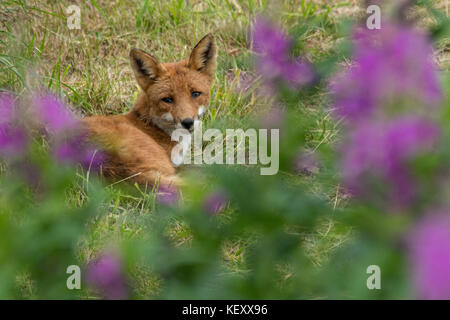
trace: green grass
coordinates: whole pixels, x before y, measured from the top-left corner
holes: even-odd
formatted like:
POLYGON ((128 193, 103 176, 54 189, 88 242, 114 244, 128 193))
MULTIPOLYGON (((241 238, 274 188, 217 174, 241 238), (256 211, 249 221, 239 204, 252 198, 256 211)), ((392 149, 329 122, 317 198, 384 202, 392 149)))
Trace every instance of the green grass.
MULTIPOLYGON (((267 102, 261 100, 252 92, 240 95, 233 88, 236 84, 227 80, 227 73, 236 74, 251 71, 251 53, 248 38, 248 29, 254 16, 266 11, 290 33, 303 35, 295 45, 295 52, 304 55, 312 61, 322 60, 333 52, 333 47, 340 39, 337 23, 344 18, 361 16, 364 12, 356 1, 286 0, 273 1, 263 0, 209 0, 203 1, 163 0, 116 0, 78 1, 81 11, 81 30, 69 30, 66 25, 65 9, 74 1, 41 1, 7 0, 0 3, 0 88, 14 91, 23 94, 38 85, 63 95, 80 115, 124 113, 131 108, 139 90, 128 61, 129 50, 134 47, 146 50, 163 61, 172 61, 186 57, 197 41, 208 32, 214 33, 219 47, 218 68, 213 88, 210 111, 206 119, 208 126, 226 123, 238 127, 245 126, 267 108, 267 102)), ((86 263, 113 240, 140 237, 151 231, 142 229, 155 207, 153 193, 123 186, 122 182, 108 187, 109 200, 103 204, 105 214, 87 224, 85 237, 80 243, 79 260, 86 263)), ((308 101, 298 101, 298 115, 307 114, 314 120, 308 136, 307 146, 313 150, 323 144, 334 145, 339 138, 338 124, 334 123, 326 109, 327 102, 326 93, 322 92, 308 101)), ((329 219, 320 230, 300 230, 299 236, 305 237, 310 258, 318 265, 349 236, 349 230, 342 231, 329 219)), ((231 273, 246 273, 245 251, 251 239, 237 239, 225 245, 223 255, 231 273)), ((335 208, 346 204, 339 185, 319 185, 314 177, 297 177, 282 172, 291 183, 308 185, 313 193, 325 193, 335 208)), ((152 298, 163 284, 147 268, 136 266, 133 272, 137 295, 143 298, 152 298)), ((174 220, 167 232, 176 246, 189 246, 191 235, 188 227, 181 221, 174 220)), ((79 186, 68 192, 68 201, 76 206, 84 203, 85 176, 80 176, 79 186)), ((32 282, 25 274, 19 281, 26 297, 33 297, 32 282)), ((438 61, 443 68, 448 68, 448 40, 443 46, 438 61)), ((289 266, 279 266, 283 275, 289 278, 289 266)), ((439 1, 442 9, 445 1, 439 1)), ((90 297, 88 292, 82 297, 90 297)))

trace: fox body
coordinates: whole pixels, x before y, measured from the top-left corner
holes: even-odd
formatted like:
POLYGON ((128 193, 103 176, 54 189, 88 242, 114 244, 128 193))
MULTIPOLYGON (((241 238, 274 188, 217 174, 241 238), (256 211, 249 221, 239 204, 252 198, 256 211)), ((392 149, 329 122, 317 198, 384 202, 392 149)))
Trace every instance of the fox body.
POLYGON ((142 90, 132 110, 126 114, 120 115, 85 117, 83 123, 90 138, 102 147, 107 156, 106 162, 103 167, 103 174, 116 180, 127 179, 140 184, 152 184, 158 181, 163 184, 178 183, 175 167, 171 160, 171 153, 177 142, 171 140, 171 134, 174 130, 183 128, 192 132, 195 125, 209 106, 209 94, 215 71, 217 50, 214 37, 209 33, 196 45, 187 59, 172 63, 161 63, 153 56, 141 50, 132 49, 130 53, 131 65, 138 83, 142 90))

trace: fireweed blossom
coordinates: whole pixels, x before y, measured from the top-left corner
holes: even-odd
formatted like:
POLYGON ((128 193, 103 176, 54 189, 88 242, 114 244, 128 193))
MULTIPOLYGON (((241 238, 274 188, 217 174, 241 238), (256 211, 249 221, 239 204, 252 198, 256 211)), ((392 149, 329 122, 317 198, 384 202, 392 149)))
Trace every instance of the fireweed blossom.
POLYGON ((371 197, 381 192, 382 196, 386 198, 387 202, 396 206, 404 207, 413 203, 417 190, 414 175, 409 166, 409 162, 419 155, 431 151, 438 141, 440 136, 440 129, 432 122, 419 117, 406 117, 383 123, 379 122, 371 122, 362 123, 351 131, 347 141, 342 148, 341 169, 344 183, 351 193, 362 198, 371 197), (375 187, 383 185, 380 190, 375 187))
POLYGON ((122 268, 121 260, 114 254, 104 254, 88 264, 86 272, 86 282, 97 290, 107 299, 115 300, 124 299, 127 297, 127 291, 125 277, 122 268))
POLYGON ((0 97, 0 156, 7 158, 12 158, 21 154, 25 149, 27 142, 27 135, 25 130, 16 123, 16 104, 13 97, 3 93, 0 97))
POLYGON ((421 220, 409 235, 408 239, 410 254, 410 258, 412 269, 413 283, 416 293, 420 299, 450 299, 450 212, 446 211, 429 214, 421 220))
POLYGON ((402 109, 409 108, 408 112, 412 111, 427 114, 430 108, 438 105, 442 97, 441 91, 435 65, 432 60, 432 46, 425 35, 411 28, 384 23, 383 28, 377 30, 357 29, 354 33, 354 62, 352 67, 335 77, 331 82, 331 89, 337 114, 343 117, 348 121, 356 121, 382 116, 402 113, 402 109))
POLYGON ((258 72, 262 77, 264 81, 272 87, 276 87, 280 80, 286 84, 292 89, 298 89, 313 82, 316 77, 311 66, 303 60, 298 58, 294 59, 290 57, 290 53, 292 46, 292 40, 286 36, 283 32, 274 26, 267 20, 263 18, 258 18, 255 23, 252 36, 253 40, 253 49, 257 55, 256 64, 256 68, 258 72))
POLYGON ((53 149, 53 156, 61 163, 72 165, 80 164, 84 169, 96 172, 100 171, 106 157, 102 151, 96 148, 89 142, 86 134, 82 132, 76 133, 75 132, 70 136, 66 137, 56 142, 53 149))
POLYGON ((33 103, 36 110, 37 116, 49 132, 57 133, 75 128, 78 126, 78 121, 75 117, 67 108, 62 102, 55 97, 49 94, 45 94, 34 98, 33 103))
POLYGON ((70 165, 81 164, 85 170, 99 171, 105 158, 105 154, 96 148, 92 143, 88 141, 88 137, 82 128, 80 122, 68 109, 60 100, 49 94, 36 97, 33 102, 37 117, 45 128, 49 136, 53 155, 56 160, 61 163, 70 165))
POLYGON ((156 199, 158 202, 168 206, 174 206, 178 203, 180 196, 179 191, 175 186, 171 185, 167 186, 168 185, 160 185, 156 193, 156 199))
POLYGON ((210 193, 206 198, 203 205, 204 211, 209 214, 212 215, 219 213, 223 210, 228 203, 229 202, 229 198, 226 192, 222 191, 217 191, 210 193))

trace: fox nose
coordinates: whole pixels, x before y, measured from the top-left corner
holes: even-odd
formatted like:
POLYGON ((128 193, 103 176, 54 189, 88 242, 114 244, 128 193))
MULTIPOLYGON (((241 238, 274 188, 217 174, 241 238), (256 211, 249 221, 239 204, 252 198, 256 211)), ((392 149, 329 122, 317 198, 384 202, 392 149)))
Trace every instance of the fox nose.
POLYGON ((185 118, 185 119, 181 121, 181 123, 184 128, 189 130, 193 125, 194 124, 194 120, 191 118, 185 118))

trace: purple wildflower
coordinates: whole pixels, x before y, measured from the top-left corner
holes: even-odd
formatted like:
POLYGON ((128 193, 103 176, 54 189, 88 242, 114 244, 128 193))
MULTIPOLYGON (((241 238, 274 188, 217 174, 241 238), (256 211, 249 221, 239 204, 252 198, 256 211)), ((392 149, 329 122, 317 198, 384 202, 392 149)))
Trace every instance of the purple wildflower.
POLYGON ((312 67, 307 63, 300 59, 293 60, 289 55, 292 45, 292 40, 281 31, 275 27, 267 20, 262 17, 256 20, 253 32, 253 50, 258 54, 257 65, 257 69, 267 84, 274 85, 280 80, 284 81, 291 89, 297 89, 312 82, 315 77, 312 67))
POLYGON ((447 212, 439 212, 427 216, 419 223, 410 235, 409 240, 410 256, 412 265, 413 281, 418 297, 422 299, 450 299, 450 214, 447 212))
POLYGON ((53 155, 58 162, 72 165, 81 164, 85 170, 95 171, 99 171, 104 160, 105 156, 103 152, 99 150, 89 141, 87 133, 82 128, 81 123, 60 100, 49 94, 39 96, 33 100, 39 119, 48 131, 53 155))
POLYGON ((7 94, 1 94, 0 97, 0 124, 8 123, 13 119, 14 113, 15 102, 13 97, 7 94))
POLYGON ((366 190, 366 188, 373 186, 373 183, 388 183, 392 190, 389 201, 398 205, 406 205, 414 198, 415 190, 413 174, 408 167, 408 162, 421 153, 430 151, 437 141, 440 135, 439 129, 430 121, 419 118, 405 117, 386 123, 363 123, 352 131, 348 142, 342 150, 342 172, 345 184, 353 194, 364 196, 374 194, 374 189, 366 190))
POLYGON ((9 158, 17 156, 23 152, 27 143, 27 136, 25 130, 21 128, 15 124, 15 110, 16 106, 13 97, 5 94, 0 96, 0 155, 4 156, 9 158))
POLYGON ((179 199, 179 191, 175 186, 171 185, 160 185, 158 190, 156 194, 156 200, 161 203, 169 206, 173 206, 177 204, 179 199))
POLYGON ((21 154, 25 147, 27 141, 25 132, 22 129, 9 126, 0 127, 0 154, 7 157, 13 157, 21 154))
POLYGON ((36 109, 38 118, 41 120, 45 127, 49 132, 55 133, 76 128, 78 126, 79 122, 63 103, 55 97, 49 94, 38 97, 34 99, 34 105, 36 109))
POLYGON ((204 202, 204 203, 203 207, 205 212, 211 215, 213 215, 221 212, 228 203, 229 199, 228 194, 223 191, 215 191, 208 195, 204 202))
POLYGON ((75 130, 67 137, 64 137, 54 142, 53 151, 54 157, 61 163, 74 165, 79 164, 86 170, 89 170, 95 172, 100 171, 102 165, 105 159, 105 155, 103 151, 98 149, 91 143, 90 143, 86 134, 82 132, 78 132, 77 134, 75 130))
POLYGON ((124 274, 123 275, 122 264, 118 256, 114 254, 104 254, 97 259, 89 263, 87 267, 86 280, 89 284, 95 288, 107 299, 115 300, 124 299, 127 297, 127 292, 124 274))
POLYGON ((381 107, 389 109, 384 110, 385 114, 400 113, 402 107, 409 107, 413 103, 418 107, 437 105, 441 101, 442 95, 435 66, 432 60, 432 46, 424 35, 412 29, 400 26, 385 24, 381 30, 371 30, 363 29, 355 31, 354 65, 345 72, 337 76, 332 82, 331 89, 338 115, 343 116, 352 121, 377 117, 381 107))

